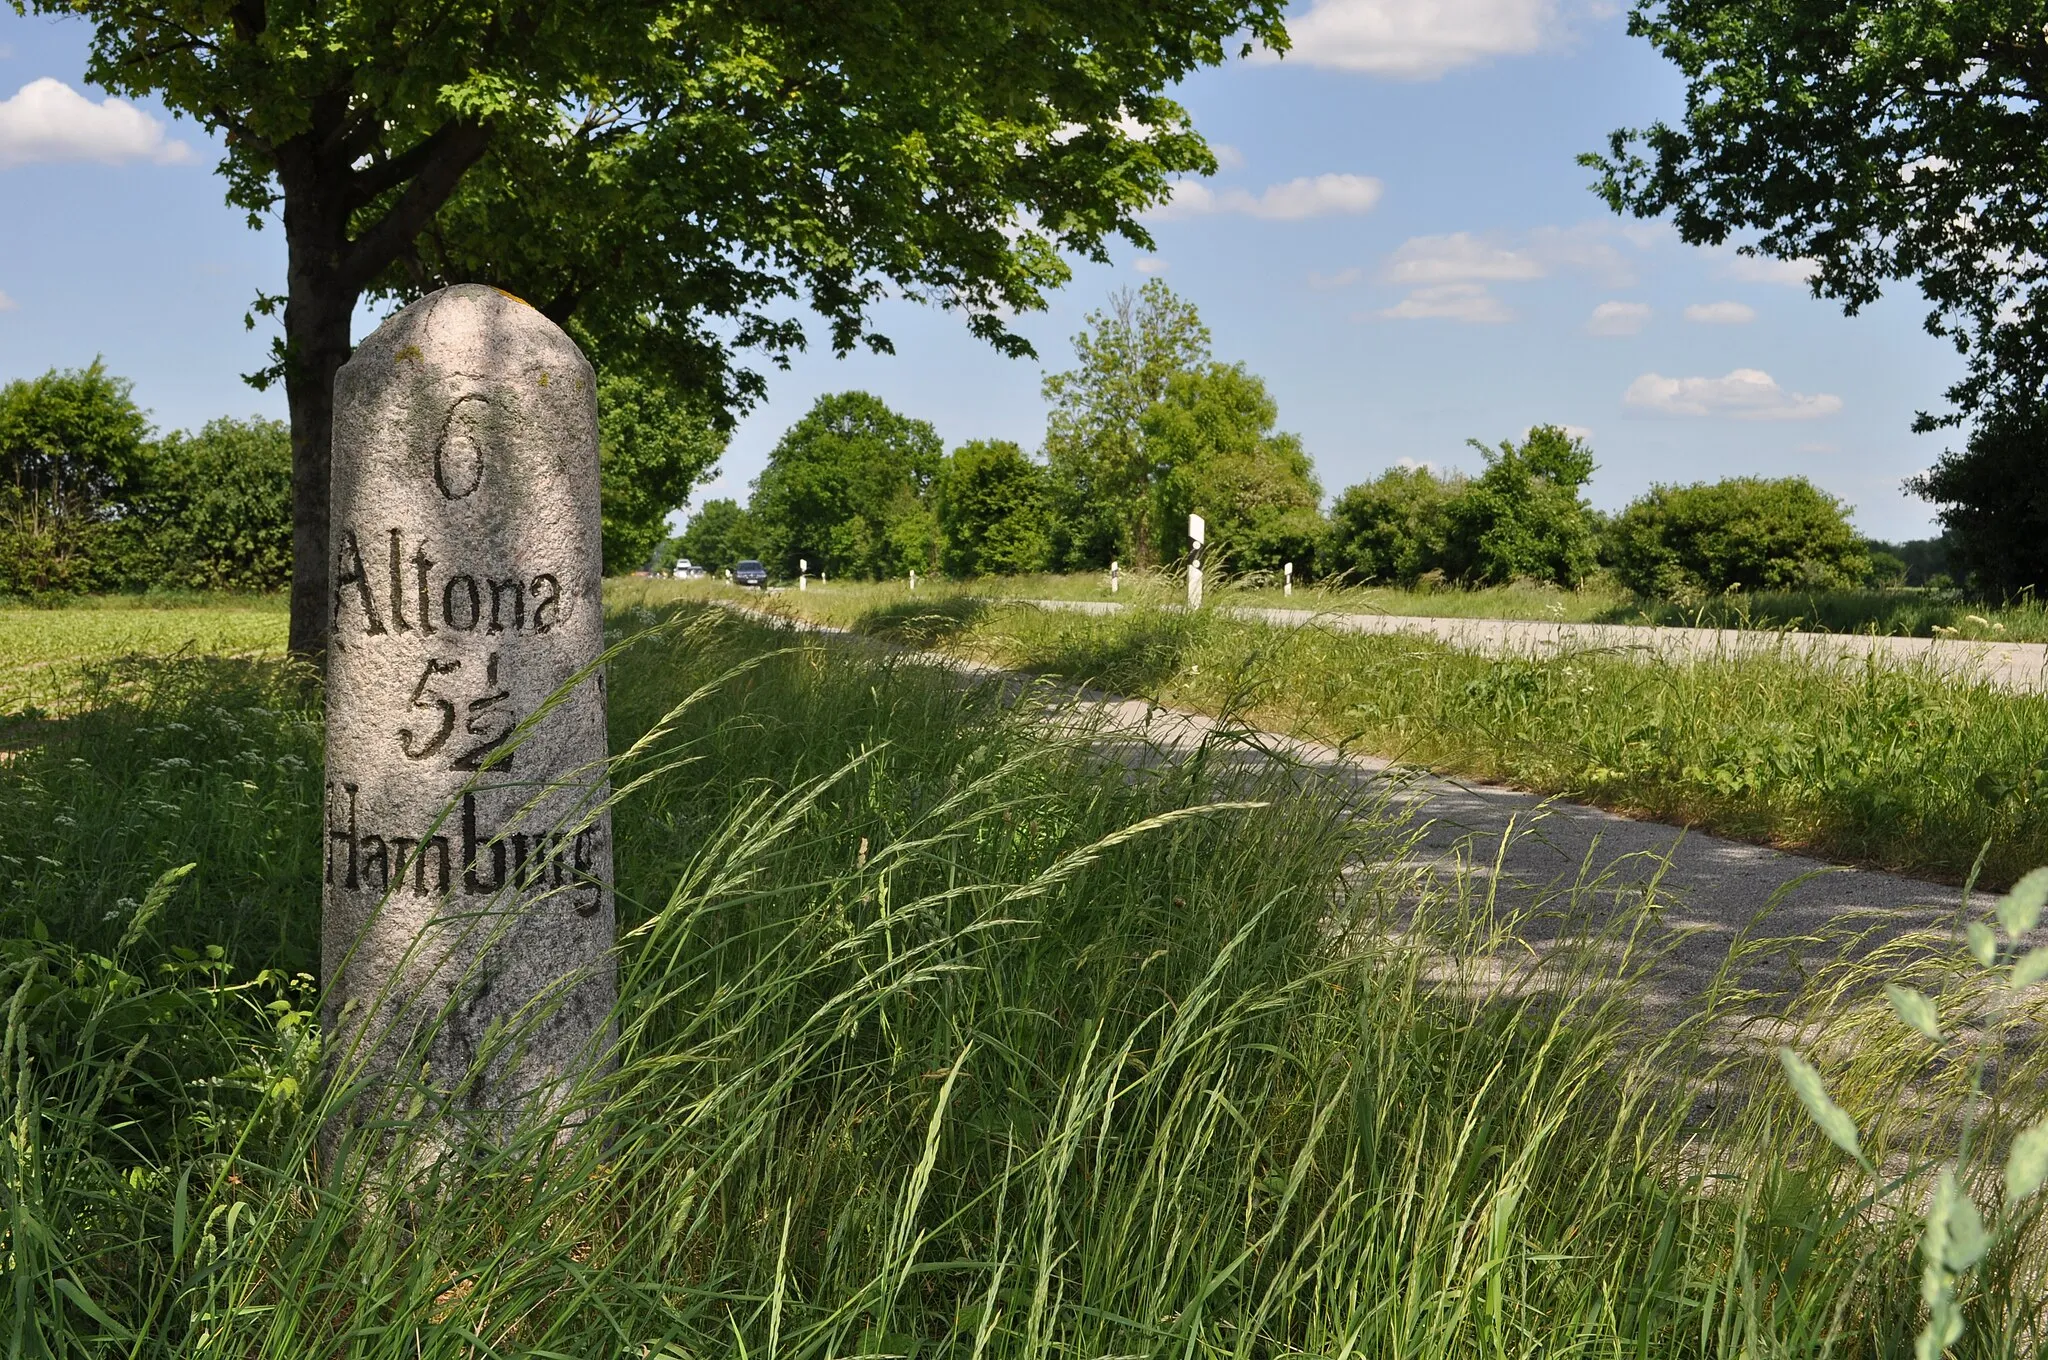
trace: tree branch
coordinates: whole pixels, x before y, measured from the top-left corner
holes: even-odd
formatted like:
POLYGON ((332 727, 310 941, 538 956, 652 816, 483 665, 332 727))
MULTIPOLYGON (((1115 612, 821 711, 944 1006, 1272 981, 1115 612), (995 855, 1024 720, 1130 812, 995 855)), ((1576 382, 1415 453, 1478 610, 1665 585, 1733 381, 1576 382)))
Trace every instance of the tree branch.
POLYGON ((464 173, 486 154, 490 134, 484 125, 465 121, 448 125, 428 140, 437 144, 424 157, 400 198, 385 214, 356 237, 346 250, 339 272, 346 287, 357 290, 367 286, 427 226, 454 191, 464 173))

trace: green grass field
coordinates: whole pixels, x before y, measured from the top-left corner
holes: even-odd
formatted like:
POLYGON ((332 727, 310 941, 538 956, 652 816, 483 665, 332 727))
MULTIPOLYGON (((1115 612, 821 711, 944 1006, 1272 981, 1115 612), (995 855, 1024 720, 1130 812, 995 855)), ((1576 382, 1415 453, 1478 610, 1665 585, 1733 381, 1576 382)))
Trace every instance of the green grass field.
MULTIPOLYGON (((1536 961, 1482 881, 1421 884, 1398 865, 1402 828, 1296 787, 1211 786, 1201 765, 1105 779, 1090 748, 931 668, 843 650, 631 588, 615 589, 614 633, 644 636, 611 667, 613 750, 657 728, 680 695, 703 691, 615 782, 653 776, 615 810, 622 934, 619 1063, 576 1092, 588 1123, 543 1119, 505 1141, 461 1146, 430 1181, 380 1181, 427 1136, 403 1090, 390 1102, 387 1156, 323 1164, 313 954, 319 898, 320 738, 313 695, 277 661, 89 642, 96 619, 51 634, 87 654, 131 653, 0 769, 0 963, 7 977, 0 1069, 0 1337, 9 1355, 170 1356, 1907 1356, 1921 1309, 1915 1222, 1970 1086, 1968 1052, 1937 1051, 1892 1019, 1873 982, 1911 979, 1982 1043, 2030 1033, 2042 1006, 1913 948, 1824 968, 1773 1009, 1819 1064, 1884 1180, 1875 1186, 1802 1114, 1770 1058, 1730 1026, 1755 1000, 1719 994, 1693 1023, 1645 1032, 1629 995, 1630 925, 1536 961)), ((1998 1208, 1995 1166, 1981 1152, 1967 1168, 1989 1213, 1990 1252, 1962 1273, 1963 1356, 2022 1357, 2046 1343, 2039 1200, 1998 1208)), ((2048 1113, 2039 1044, 2009 1049, 1996 1102, 1974 1105, 1973 1146, 2002 1153, 2014 1130, 2048 1113)), ((1126 640, 1103 638, 1104 656, 1147 666, 1126 640)))
POLYGON ((1417 636, 1366 636, 1143 608, 1101 618, 991 601, 966 587, 930 587, 911 598, 901 585, 781 592, 772 607, 1001 665, 1056 675, 1460 775, 1479 777, 1828 857, 1960 882, 1979 864, 1986 883, 2005 884, 2048 857, 2048 700, 1947 679, 1922 667, 1765 654, 1663 663, 1596 651, 1543 659, 1480 656, 1417 636))

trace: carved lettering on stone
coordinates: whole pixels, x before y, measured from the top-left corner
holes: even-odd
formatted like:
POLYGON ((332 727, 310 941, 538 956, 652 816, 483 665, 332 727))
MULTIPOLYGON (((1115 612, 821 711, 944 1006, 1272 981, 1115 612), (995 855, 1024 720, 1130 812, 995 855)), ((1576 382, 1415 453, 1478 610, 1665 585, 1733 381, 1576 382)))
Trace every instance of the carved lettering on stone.
POLYGON ((337 378, 331 494, 332 628, 327 680, 326 840, 322 951, 326 1031, 339 1064, 354 1047, 374 1088, 400 1066, 425 1073, 446 1116, 501 1121, 553 1095, 605 1047, 616 989, 603 675, 588 670, 603 648, 595 375, 570 338, 533 308, 492 288, 466 284, 442 290, 400 311, 363 342, 337 378))

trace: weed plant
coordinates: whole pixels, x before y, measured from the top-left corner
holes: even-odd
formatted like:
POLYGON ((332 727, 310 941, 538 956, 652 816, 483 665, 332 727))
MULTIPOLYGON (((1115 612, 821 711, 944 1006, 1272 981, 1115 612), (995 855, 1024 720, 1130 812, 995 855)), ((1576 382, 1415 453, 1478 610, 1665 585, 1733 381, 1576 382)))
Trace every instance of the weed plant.
MULTIPOLYGON (((1084 737, 1054 737, 1022 701, 913 663, 846 654, 709 611, 627 609, 619 625, 652 633, 611 669, 613 749, 659 731, 613 778, 652 774, 616 811, 622 929, 618 1062, 511 1137, 462 1147, 418 1180, 391 1174, 437 1136, 396 1090, 376 1156, 322 1163, 311 980, 293 975, 317 916, 318 810, 302 771, 249 777, 307 852, 260 867, 267 841, 186 828, 118 785, 132 728, 201 769, 227 730, 277 765, 311 741, 290 678, 247 663, 193 684, 194 661, 132 668, 101 705, 0 769, 0 785, 68 805, 84 855, 154 851, 131 877, 52 866, 8 929, 0 1051, 0 1336, 15 1355, 1238 1356, 1902 1356, 1921 1317, 1910 1224, 1869 1197, 1762 1059, 1725 1029, 1734 997, 1674 1030, 1645 1033, 1631 998, 1632 927, 1533 959, 1481 880, 1418 878, 1401 868, 1404 828, 1278 776, 1268 789, 1209 754, 1140 774, 1108 769, 1084 737)), ((1845 960, 1783 1014, 1908 1195, 1947 1150, 1948 1125, 1902 1112, 1917 1071, 1891 1027, 1844 1028, 1868 1012, 1869 976, 1845 960)), ((1961 1355, 2020 1356, 2043 1345, 2039 1224, 1975 1266, 1958 1292, 1961 1355)), ((1997 1136, 2040 1115, 2038 1066, 2021 1064, 1981 1126, 1997 1136)), ((248 809, 197 800, 187 816, 247 822, 248 809)))

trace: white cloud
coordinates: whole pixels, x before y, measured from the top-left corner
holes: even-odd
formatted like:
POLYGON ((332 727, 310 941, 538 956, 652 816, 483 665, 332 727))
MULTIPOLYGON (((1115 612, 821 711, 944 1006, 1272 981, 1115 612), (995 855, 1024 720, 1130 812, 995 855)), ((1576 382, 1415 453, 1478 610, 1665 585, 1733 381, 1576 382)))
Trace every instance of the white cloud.
POLYGON ((0 292, 0 312, 16 310, 19 304, 4 292, 0 292))
POLYGON ((1726 325, 1745 324, 1755 321, 1757 314, 1755 309, 1743 303, 1732 301, 1721 301, 1707 304, 1693 304, 1684 308, 1683 315, 1686 321, 1702 324, 1726 325))
POLYGON ((1239 214, 1267 220, 1292 220, 1332 214, 1355 214, 1370 211, 1380 199, 1384 185, 1375 178, 1350 174, 1325 174, 1312 177, 1303 177, 1269 187, 1257 195, 1239 187, 1217 190, 1195 179, 1176 182, 1170 202, 1146 215, 1158 219, 1227 214, 1239 214))
POLYGON ((1766 372, 1754 369, 1737 369, 1720 378, 1695 377, 1671 378, 1652 372, 1637 377, 1622 396, 1625 404, 1661 414, 1679 416, 1717 416, 1748 420, 1805 420, 1830 416, 1843 408, 1840 397, 1829 394, 1811 395, 1784 391, 1766 372))
POLYGON ((1377 313, 1381 317, 1393 319, 1440 319, 1479 324, 1503 323, 1512 319, 1513 313, 1481 283, 1451 283, 1416 288, 1398 303, 1377 313))
POLYGON ((1497 233, 1458 232, 1446 235, 1410 237, 1388 257, 1384 272, 1389 282, 1413 284, 1489 281, 1527 281, 1565 272, 1591 274, 1619 287, 1634 282, 1634 264, 1615 244, 1616 238, 1641 251, 1656 241, 1657 233, 1619 229, 1612 223, 1594 221, 1567 227, 1538 227, 1516 240, 1497 233))
POLYGON ((1232 144, 1211 144, 1210 149, 1220 169, 1227 170, 1243 169, 1247 163, 1244 154, 1232 144))
POLYGON ((194 159, 191 146, 167 139, 163 123, 121 99, 110 97, 97 104, 56 79, 44 78, 28 83, 10 98, 0 102, 0 169, 37 162, 94 162, 114 164, 137 159, 172 165, 194 159))
POLYGON ((1413 237, 1396 249, 1386 262, 1385 276, 1389 282, 1409 284, 1436 284, 1456 282, 1527 280, 1543 277, 1546 267, 1530 252, 1483 239, 1466 231, 1448 235, 1413 237))
POLYGON ((1646 303, 1610 300, 1597 304, 1586 324, 1587 333, 1602 336, 1625 336, 1637 334, 1652 316, 1652 308, 1646 303))
POLYGON ((1308 277, 1310 287, 1318 291, 1333 291, 1351 287, 1363 279, 1363 271, 1355 266, 1342 269, 1331 275, 1327 275, 1311 272, 1308 277))
POLYGON ((1817 271, 1817 262, 1807 259, 1781 260, 1755 256, 1731 255, 1723 271, 1726 276, 1741 282, 1764 283, 1788 286, 1805 286, 1817 271))
MULTIPOLYGON (((1534 52, 1560 38, 1563 32, 1557 0, 1315 0, 1306 14, 1288 24, 1291 47, 1286 59, 1309 65, 1409 79, 1431 80, 1457 67, 1496 57, 1534 52)), ((1261 49, 1253 60, 1279 59, 1261 49)))
POLYGON ((1169 266, 1165 260, 1155 257, 1142 257, 1135 260, 1132 267, 1141 274, 1148 275, 1155 275, 1164 274, 1169 266))

